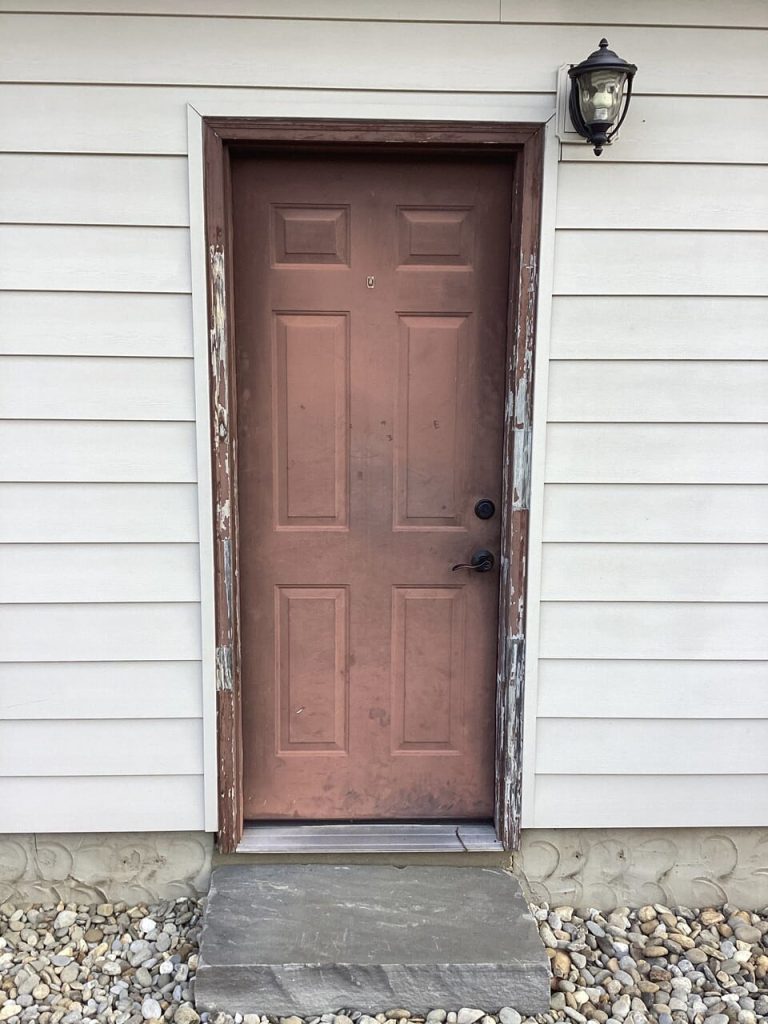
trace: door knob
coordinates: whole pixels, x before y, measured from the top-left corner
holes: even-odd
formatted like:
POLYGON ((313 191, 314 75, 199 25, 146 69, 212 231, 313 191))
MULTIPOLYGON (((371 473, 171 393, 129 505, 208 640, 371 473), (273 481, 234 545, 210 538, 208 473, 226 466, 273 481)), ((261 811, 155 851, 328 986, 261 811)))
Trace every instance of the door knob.
POLYGON ((487 572, 493 569, 495 563, 495 559, 492 553, 485 549, 480 549, 472 554, 470 563, 458 563, 452 567, 452 571, 456 571, 462 569, 470 569, 476 572, 487 572))

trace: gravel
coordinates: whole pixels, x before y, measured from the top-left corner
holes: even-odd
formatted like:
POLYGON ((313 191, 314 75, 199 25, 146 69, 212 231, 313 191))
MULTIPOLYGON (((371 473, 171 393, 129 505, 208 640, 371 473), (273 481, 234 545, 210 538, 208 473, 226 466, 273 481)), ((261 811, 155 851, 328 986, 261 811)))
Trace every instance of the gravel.
MULTIPOLYGON (((621 907, 609 913, 543 905, 532 907, 552 968, 552 999, 549 1013, 524 1019, 513 1007, 435 1009, 426 1016, 427 1024, 550 1024, 556 1022, 626 1024, 689 1022, 696 1024, 756 1024, 768 1020, 768 908, 759 915, 733 907, 695 909, 649 905, 636 910, 621 907)), ((128 907, 122 903, 93 906, 71 904, 18 909, 9 903, 0 907, 0 1024, 89 1024, 141 1024, 164 1021, 179 1024, 305 1024, 298 1016, 285 1018, 197 1013, 194 1007, 194 985, 202 908, 201 901, 181 899, 149 906, 128 907)), ((419 1024, 425 1020, 400 1007, 373 1016, 346 1007, 306 1020, 309 1024, 419 1024)))

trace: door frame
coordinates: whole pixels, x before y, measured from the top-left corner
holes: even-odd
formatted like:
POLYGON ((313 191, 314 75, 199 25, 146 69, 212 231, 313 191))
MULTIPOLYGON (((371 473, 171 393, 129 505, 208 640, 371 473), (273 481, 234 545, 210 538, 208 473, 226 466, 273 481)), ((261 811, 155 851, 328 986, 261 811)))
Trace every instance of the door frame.
POLYGON ((510 275, 507 317, 496 708, 494 824, 505 851, 520 848, 527 568, 532 441, 533 384, 545 133, 544 123, 387 121, 232 117, 204 117, 202 121, 208 327, 210 446, 212 466, 214 594, 218 792, 218 849, 224 853, 235 852, 243 834, 241 678, 240 653, 237 494, 237 424, 232 266, 232 231, 229 157, 232 147, 274 152, 298 147, 323 152, 384 151, 508 154, 514 170, 510 234, 510 275))

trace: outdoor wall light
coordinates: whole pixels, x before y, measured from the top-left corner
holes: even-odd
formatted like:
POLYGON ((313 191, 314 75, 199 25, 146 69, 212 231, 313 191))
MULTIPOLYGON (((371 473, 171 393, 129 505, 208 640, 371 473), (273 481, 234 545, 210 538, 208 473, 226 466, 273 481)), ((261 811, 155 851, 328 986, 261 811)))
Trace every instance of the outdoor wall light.
POLYGON ((625 117, 629 107, 633 79, 638 67, 623 60, 614 52, 608 48, 608 42, 604 37, 599 44, 599 48, 579 64, 571 66, 568 73, 571 80, 569 107, 570 116, 575 130, 594 146, 595 155, 600 156, 605 145, 609 145, 625 117))

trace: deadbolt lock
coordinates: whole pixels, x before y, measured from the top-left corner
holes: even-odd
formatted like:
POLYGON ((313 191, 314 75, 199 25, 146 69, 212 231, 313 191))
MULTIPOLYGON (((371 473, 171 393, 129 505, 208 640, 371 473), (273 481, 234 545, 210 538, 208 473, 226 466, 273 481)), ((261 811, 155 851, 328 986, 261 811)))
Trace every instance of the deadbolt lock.
POLYGON ((475 515, 482 520, 487 520, 492 518, 496 511, 494 502, 489 499, 485 498, 477 501, 474 507, 475 515))

